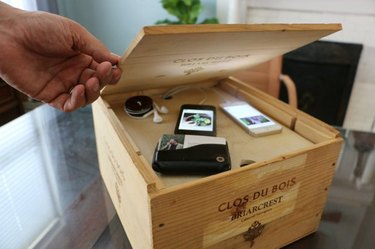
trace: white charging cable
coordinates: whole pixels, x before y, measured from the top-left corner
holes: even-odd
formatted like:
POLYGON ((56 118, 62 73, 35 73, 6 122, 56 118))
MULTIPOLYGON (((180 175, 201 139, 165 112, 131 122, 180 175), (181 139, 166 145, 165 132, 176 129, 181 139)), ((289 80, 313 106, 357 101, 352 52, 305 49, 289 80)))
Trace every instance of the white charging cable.
POLYGON ((191 86, 180 86, 173 88, 164 93, 161 97, 164 99, 168 99, 172 98, 172 96, 176 95, 176 94, 187 90, 194 89, 198 90, 202 92, 204 96, 202 100, 198 103, 201 104, 203 104, 207 99, 207 94, 205 90, 201 87, 191 86))

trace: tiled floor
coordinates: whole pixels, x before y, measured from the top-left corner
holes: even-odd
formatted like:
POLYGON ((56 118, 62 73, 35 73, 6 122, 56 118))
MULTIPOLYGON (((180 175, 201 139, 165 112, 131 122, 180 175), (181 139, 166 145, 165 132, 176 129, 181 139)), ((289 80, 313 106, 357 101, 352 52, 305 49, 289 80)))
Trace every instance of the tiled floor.
POLYGON ((119 219, 117 215, 116 215, 100 237, 93 247, 93 249, 132 249, 132 248, 124 230, 119 219))

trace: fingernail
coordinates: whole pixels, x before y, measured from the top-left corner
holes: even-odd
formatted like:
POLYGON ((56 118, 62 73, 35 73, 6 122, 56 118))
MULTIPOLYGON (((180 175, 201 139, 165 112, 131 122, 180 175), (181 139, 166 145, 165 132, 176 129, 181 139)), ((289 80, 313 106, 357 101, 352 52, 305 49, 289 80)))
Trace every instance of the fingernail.
POLYGON ((116 57, 116 61, 117 60, 115 64, 118 64, 120 62, 121 56, 120 56, 116 54, 111 52, 111 56, 114 57, 116 57))
POLYGON ((111 51, 111 55, 116 57, 121 58, 120 56, 112 52, 111 51))

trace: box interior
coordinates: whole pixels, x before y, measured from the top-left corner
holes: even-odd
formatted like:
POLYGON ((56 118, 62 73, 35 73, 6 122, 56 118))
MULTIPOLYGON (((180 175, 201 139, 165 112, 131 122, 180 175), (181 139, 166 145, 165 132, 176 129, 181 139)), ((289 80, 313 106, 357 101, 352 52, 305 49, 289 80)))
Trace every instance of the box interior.
MULTIPOLYGON (((320 124, 311 127, 308 120, 300 122, 296 117, 297 111, 278 104, 274 105, 275 100, 270 99, 265 95, 256 97, 252 96, 252 90, 242 86, 219 87, 221 81, 225 81, 234 72, 253 66, 342 29, 340 24, 273 24, 255 25, 180 25, 144 27, 121 59, 119 66, 123 71, 122 77, 118 84, 104 88, 101 95, 112 110, 126 137, 134 145, 132 149, 148 163, 150 174, 156 174, 151 167, 154 150, 160 137, 164 134, 173 134, 180 106, 184 104, 197 104, 206 99, 203 104, 217 106, 217 136, 227 138, 232 164, 232 170, 238 170, 242 160, 251 160, 257 162, 269 161, 279 156, 286 155, 292 152, 309 148, 316 143, 332 137, 330 133, 320 132, 320 124), (236 98, 245 99, 267 115, 284 125, 283 133, 262 137, 253 137, 248 134, 222 112, 219 107, 220 103, 237 100, 236 98), (164 122, 160 124, 153 123, 152 116, 141 120, 131 118, 124 111, 124 104, 126 99, 135 95, 147 95, 153 98, 158 105, 164 105, 169 109, 169 113, 163 116, 164 122), (160 97, 163 93, 171 88, 186 85, 192 86, 188 90, 180 92, 169 100, 165 100, 160 97), (204 91, 197 89, 203 86, 207 87, 204 91)), ((203 177, 191 176, 168 176, 157 174, 165 187, 170 187, 193 181, 203 177)))
MULTIPOLYGON (((153 154, 160 137, 164 134, 173 134, 181 104, 197 104, 206 99, 203 104, 214 105, 217 110, 217 136, 226 138, 228 143, 232 165, 232 171, 240 168, 242 160, 251 160, 256 162, 260 162, 268 160, 302 149, 310 148, 314 143, 293 131, 293 127, 288 127, 288 125, 281 123, 283 126, 283 130, 280 134, 276 134, 259 137, 253 137, 247 133, 220 109, 219 104, 229 101, 235 101, 239 99, 217 86, 207 86, 203 88, 192 87, 176 94, 171 99, 167 100, 160 98, 164 91, 156 90, 117 94, 115 98, 109 96, 105 99, 112 109, 120 122, 129 135, 139 151, 136 152, 140 155, 143 155, 151 169, 153 154), (130 96, 145 94, 151 97, 159 106, 163 105, 167 107, 169 111, 168 114, 162 114, 163 122, 159 124, 154 123, 151 116, 144 119, 135 119, 127 115, 124 110, 124 103, 130 96)), ((170 187, 200 179, 205 176, 193 176, 181 175, 177 176, 165 175, 155 172, 159 177, 165 187, 170 187)))

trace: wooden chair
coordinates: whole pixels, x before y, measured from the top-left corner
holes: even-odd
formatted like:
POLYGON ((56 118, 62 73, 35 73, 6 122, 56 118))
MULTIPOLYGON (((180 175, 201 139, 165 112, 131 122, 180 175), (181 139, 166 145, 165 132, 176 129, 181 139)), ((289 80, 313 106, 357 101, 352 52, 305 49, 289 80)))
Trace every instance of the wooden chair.
POLYGON ((266 62, 256 66, 240 72, 234 74, 234 77, 259 89, 279 99, 280 86, 282 82, 286 87, 288 95, 288 101, 291 106, 297 108, 297 93, 296 88, 294 83, 288 75, 284 75, 281 73, 282 65, 282 55, 266 62))

